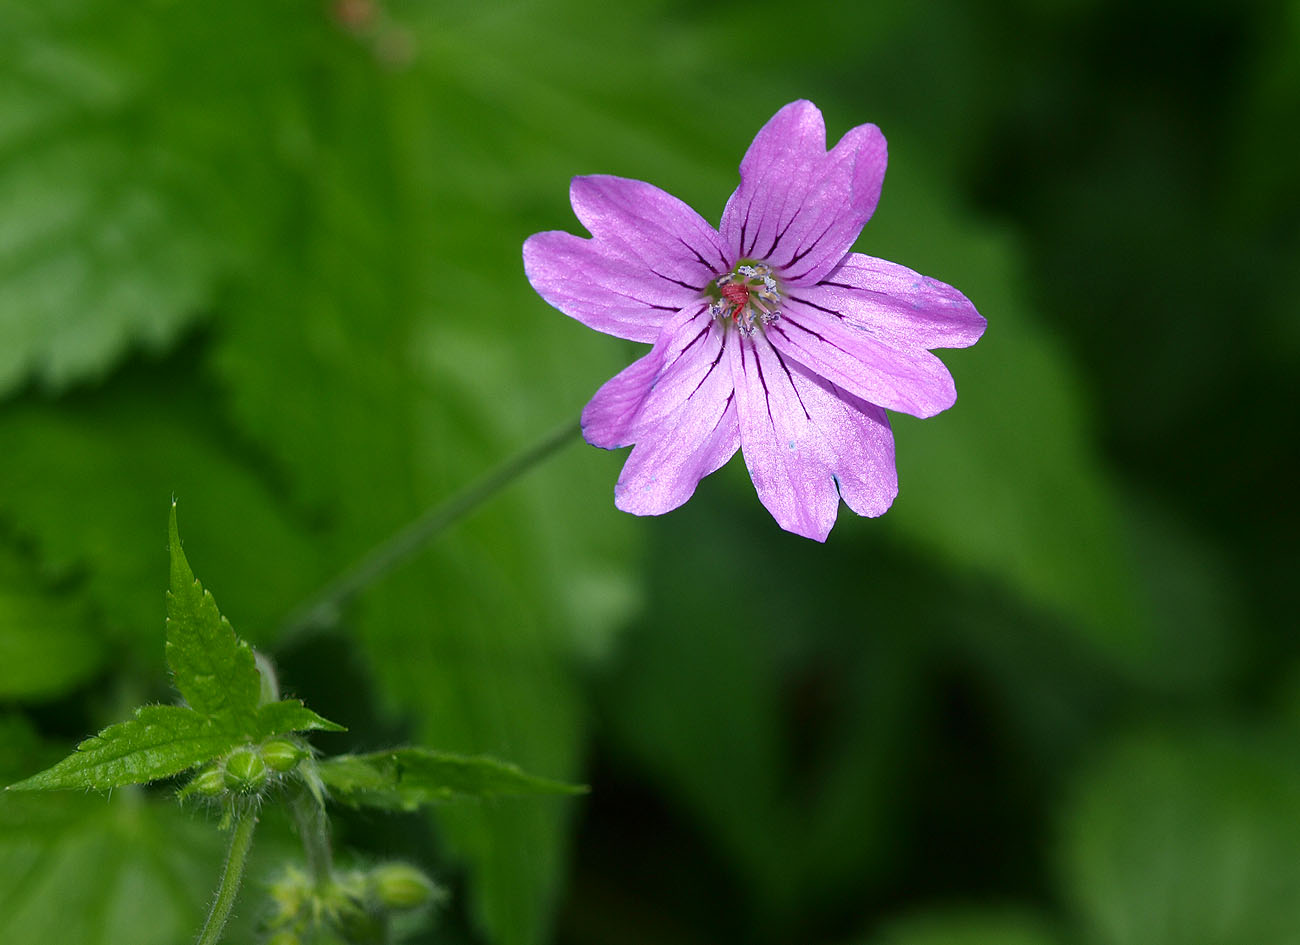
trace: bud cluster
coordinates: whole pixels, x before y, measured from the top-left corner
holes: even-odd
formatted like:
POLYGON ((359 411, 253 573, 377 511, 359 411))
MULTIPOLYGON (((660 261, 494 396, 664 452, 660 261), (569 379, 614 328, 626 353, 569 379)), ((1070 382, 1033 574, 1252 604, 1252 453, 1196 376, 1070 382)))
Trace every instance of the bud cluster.
POLYGON ((321 945, 327 943, 361 945, 392 942, 391 918, 438 903, 444 893, 423 872, 407 864, 394 862, 380 864, 369 869, 355 869, 337 873, 325 884, 316 883, 303 871, 290 867, 271 887, 270 892, 276 911, 268 923, 268 945, 321 945))
POLYGON ((273 738, 258 744, 243 745, 199 771, 182 791, 183 797, 194 794, 211 798, 253 798, 262 796, 268 789, 297 768, 299 764, 308 754, 308 750, 299 740, 288 738, 273 738))

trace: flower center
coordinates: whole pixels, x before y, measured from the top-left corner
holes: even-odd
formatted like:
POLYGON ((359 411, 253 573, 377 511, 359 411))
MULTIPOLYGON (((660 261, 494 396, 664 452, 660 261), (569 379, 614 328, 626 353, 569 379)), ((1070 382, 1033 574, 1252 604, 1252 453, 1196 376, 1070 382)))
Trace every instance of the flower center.
POLYGON ((763 263, 743 261, 730 273, 721 276, 707 288, 708 294, 715 299, 710 306, 710 314, 724 324, 728 319, 735 323, 743 335, 750 335, 757 329, 777 320, 780 316, 781 297, 776 280, 772 275, 770 267, 763 263))

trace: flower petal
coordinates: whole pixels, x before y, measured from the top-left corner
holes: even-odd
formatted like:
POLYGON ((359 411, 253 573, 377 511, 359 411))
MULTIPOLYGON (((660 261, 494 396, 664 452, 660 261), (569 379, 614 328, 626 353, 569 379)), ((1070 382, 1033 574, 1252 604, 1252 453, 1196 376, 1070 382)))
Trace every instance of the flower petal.
POLYGON ((725 207, 720 228, 722 237, 739 256, 766 261, 779 271, 784 283, 797 285, 812 284, 836 266, 847 252, 878 203, 887 160, 886 139, 875 125, 862 125, 849 130, 830 153, 826 152, 824 123, 820 111, 809 101, 797 101, 782 108, 758 133, 740 165, 741 183, 725 207))
POLYGON ((577 217, 599 242, 640 263, 649 277, 698 294, 719 274, 730 269, 731 265, 718 232, 687 204, 657 187, 641 181, 605 175, 574 177, 570 190, 571 202, 577 217))
MULTIPOLYGON (((615 504, 621 510, 640 515, 662 514, 683 504, 693 493, 699 481, 725 464, 740 446, 733 383, 725 361, 727 349, 735 346, 735 338, 703 310, 679 331, 665 334, 663 365, 652 382, 634 422, 632 436, 636 442, 615 486, 615 504)), ((624 389, 631 386, 633 378, 629 377, 624 389)))
POLYGON ((653 342, 661 330, 664 320, 679 310, 685 302, 682 290, 669 291, 647 278, 643 267, 626 259, 593 239, 584 239, 562 231, 549 231, 531 235, 523 245, 523 259, 527 278, 537 292, 551 305, 590 328, 618 337, 641 342, 653 342))
POLYGON ((761 501, 784 529, 823 542, 834 524, 840 496, 859 515, 878 516, 887 510, 898 492, 892 434, 883 411, 788 361, 758 333, 732 349, 731 357, 735 379, 742 452, 761 501))
MULTIPOLYGON (((581 417, 582 433, 589 444, 605 449, 613 449, 632 445, 636 439, 636 425, 651 389, 664 371, 670 353, 680 346, 679 339, 706 307, 701 303, 682 311, 674 320, 664 327, 653 349, 606 382, 584 408, 581 417)), ((692 336, 703 326, 696 325, 692 336)))
POLYGON ((571 183, 571 201, 577 216, 593 235, 590 240, 560 231, 537 233, 524 242, 523 255, 526 276, 539 294, 560 311, 601 332, 636 341, 654 342, 671 316, 701 297, 705 285, 729 267, 719 234, 686 204, 657 188, 643 182, 608 176, 575 177, 571 183))
POLYGON ((837 312, 821 309, 814 304, 787 295, 780 319, 765 328, 770 343, 786 357, 865 401, 925 419, 951 407, 956 398, 955 385, 944 363, 926 350, 899 344, 892 336, 852 322, 837 312))
POLYGON ((916 348, 962 348, 973 344, 982 336, 986 322, 967 298, 951 286, 892 262, 857 253, 851 253, 815 286, 799 289, 791 296, 836 312, 854 326, 882 336, 888 334, 898 346, 916 348))

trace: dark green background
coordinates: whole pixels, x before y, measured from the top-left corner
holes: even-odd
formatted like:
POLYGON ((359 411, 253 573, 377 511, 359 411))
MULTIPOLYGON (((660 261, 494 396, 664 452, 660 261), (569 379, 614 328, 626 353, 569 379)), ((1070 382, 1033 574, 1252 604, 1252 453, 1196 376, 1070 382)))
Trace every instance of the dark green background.
MULTIPOLYGON (((277 659, 286 689, 352 732, 315 738, 322 750, 374 749, 400 740, 506 757, 541 775, 589 781, 585 800, 521 800, 439 810, 433 818, 343 817, 343 856, 415 858, 453 888, 452 904, 422 941, 576 945, 732 942, 790 945, 1253 945, 1300 942, 1300 682, 1295 626, 1295 368, 1300 339, 1300 4, 1051 2, 890 4, 542 1, 513 4, 0 0, 0 775, 17 781, 143 700, 170 700, 161 656, 166 513, 175 493, 190 562, 240 632, 277 659), (292 606, 392 530, 575 414, 638 347, 595 334, 544 305, 523 279, 519 245, 532 231, 578 228, 566 201, 570 175, 602 172, 653 181, 716 222, 751 136, 778 107, 801 96, 822 106, 831 138, 872 120, 891 144, 884 198, 857 246, 960 287, 990 323, 976 348, 942 354, 958 381, 958 405, 932 421, 895 418, 901 495, 883 520, 842 516, 825 547, 781 532, 759 504, 738 460, 707 481, 682 510, 640 521, 612 508, 620 456, 573 445, 365 593, 332 633, 287 637, 279 629, 292 606)), ((196 929, 219 866, 221 838, 202 810, 171 811, 166 790, 0 800, 0 940, 170 945, 196 929)), ((254 942, 259 886, 293 836, 270 816, 234 939, 254 942)))

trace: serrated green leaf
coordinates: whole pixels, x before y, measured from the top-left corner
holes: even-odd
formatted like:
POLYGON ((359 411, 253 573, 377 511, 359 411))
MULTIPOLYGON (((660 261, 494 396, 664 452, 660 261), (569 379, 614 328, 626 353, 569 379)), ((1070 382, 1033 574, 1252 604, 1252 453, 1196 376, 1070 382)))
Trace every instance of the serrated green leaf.
POLYGON ((217 721, 204 718, 186 707, 172 706, 145 706, 136 710, 135 719, 114 725, 80 743, 73 754, 47 770, 10 786, 9 790, 49 790, 83 788, 106 790, 126 785, 144 783, 173 775, 224 754, 246 739, 248 734, 241 730, 222 727, 217 721))
POLYGON ((406 748, 386 752, 339 756, 318 762, 317 767, 321 779, 337 799, 352 806, 404 810, 456 800, 528 795, 571 795, 585 793, 585 788, 528 774, 515 765, 484 756, 468 756, 419 748, 406 748))
POLYGON ((166 30, 147 28, 148 19, 117 14, 97 4, 62 7, 0 3, 0 174, 0 387, 3 396, 33 377, 53 389, 102 373, 134 347, 165 348, 203 313, 225 254, 198 210, 193 169, 162 133, 161 123, 140 120, 164 104, 153 95, 157 71, 170 55, 166 30))
POLYGON ((167 594, 166 653, 174 683, 191 708, 202 716, 215 720, 224 728, 238 730, 253 736, 257 729, 261 680, 251 646, 236 637, 234 630, 220 613, 213 597, 194 576, 182 549, 177 526, 176 505, 173 501, 169 517, 170 589, 167 594))
POLYGON ((314 730, 336 732, 347 731, 344 727, 328 720, 307 708, 299 700, 289 699, 264 705, 259 708, 255 724, 257 737, 264 738, 277 735, 314 730))

